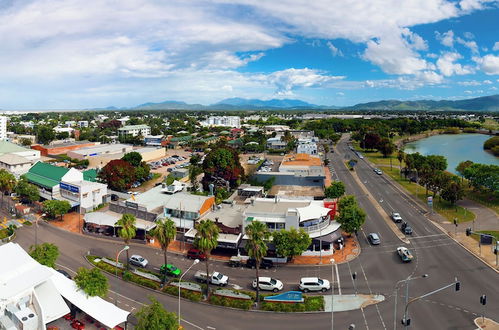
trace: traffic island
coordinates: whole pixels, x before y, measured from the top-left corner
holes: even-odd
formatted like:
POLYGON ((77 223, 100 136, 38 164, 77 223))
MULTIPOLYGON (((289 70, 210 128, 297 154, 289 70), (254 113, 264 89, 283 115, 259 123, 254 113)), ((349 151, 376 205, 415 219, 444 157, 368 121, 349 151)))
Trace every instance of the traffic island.
POLYGON ((332 295, 328 295, 324 296, 324 300, 325 304, 324 309, 325 312, 332 312, 330 311, 338 312, 349 311, 364 308, 370 305, 379 303, 385 300, 385 297, 382 295, 349 294, 345 295, 334 295, 334 300, 332 295))
POLYGON ((493 330, 499 330, 499 323, 491 319, 482 317, 479 317, 474 320, 475 325, 480 329, 493 330))

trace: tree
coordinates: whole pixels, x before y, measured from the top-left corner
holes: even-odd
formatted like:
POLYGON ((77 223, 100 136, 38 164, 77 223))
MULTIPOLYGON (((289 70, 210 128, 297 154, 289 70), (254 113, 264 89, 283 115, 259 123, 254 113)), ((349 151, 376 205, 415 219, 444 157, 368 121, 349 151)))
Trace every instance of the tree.
POLYGON ((31 203, 35 201, 38 201, 40 197, 38 188, 34 185, 30 184, 23 176, 17 183, 16 187, 14 189, 16 193, 20 196, 22 200, 31 203))
POLYGON ((499 192, 499 166, 495 165, 490 165, 475 163, 470 166, 464 170, 464 175, 466 179, 470 181, 470 185, 477 189, 487 189, 493 192, 499 192))
POLYGON ((189 167, 189 179, 192 186, 192 190, 195 191, 197 190, 198 183, 197 178, 203 171, 201 167, 197 165, 195 165, 191 163, 191 164, 189 167))
POLYGON ((149 165, 145 162, 142 162, 140 165, 135 168, 135 180, 146 180, 148 177, 150 173, 150 169, 149 165))
POLYGON ((461 175, 462 181, 464 178, 464 173, 466 168, 467 168, 474 164, 473 163, 471 160, 467 160, 459 163, 456 168, 456 172, 457 172, 461 175))
POLYGON ((120 191, 124 191, 130 188, 130 187, 135 180, 135 169, 127 162, 123 160, 120 159, 116 160, 112 160, 99 172, 98 176, 103 182, 107 183, 108 187, 114 190, 120 191))
MULTIPOLYGON (((126 213, 116 222, 116 226, 121 227, 118 231, 118 235, 124 240, 125 245, 128 245, 130 240, 136 236, 136 225, 135 227, 136 219, 134 215, 126 213)), ((129 249, 126 250, 127 258, 127 269, 129 266, 129 249)))
POLYGON ((273 232, 273 242, 276 248, 277 254, 283 256, 293 259, 293 257, 300 255, 309 247, 312 241, 307 232, 302 228, 298 231, 293 227, 288 231, 283 229, 279 231, 273 232))
POLYGON ((207 154, 203 163, 203 170, 205 174, 202 183, 206 192, 209 188, 209 184, 212 183, 217 187, 228 188, 228 187, 232 188, 236 187, 244 176, 244 168, 241 166, 238 153, 232 148, 225 146, 215 148, 207 154))
POLYGON ((59 255, 59 251, 57 246, 51 243, 43 243, 38 245, 30 246, 29 255, 34 259, 41 264, 50 267, 55 268, 56 261, 59 255))
POLYGON ((51 127, 47 126, 39 126, 36 133, 38 142, 42 144, 47 144, 54 140, 55 138, 55 133, 53 129, 51 127))
POLYGON ((78 288, 87 294, 87 296, 94 297, 94 296, 105 297, 107 294, 109 287, 108 278, 97 268, 88 269, 80 267, 77 272, 74 278, 75 283, 78 288))
POLYGON ((445 157, 440 155, 430 155, 426 156, 426 162, 430 167, 433 171, 445 171, 447 167, 447 161, 445 157))
POLYGON ((336 220, 341 224, 341 228, 346 232, 350 234, 357 232, 365 222, 366 213, 356 205, 350 205, 340 209, 340 213, 336 220))
POLYGON ((457 201, 461 200, 464 196, 464 190, 462 185, 459 181, 453 180, 451 180, 442 190, 440 196, 445 200, 449 202, 454 205, 457 201))
POLYGON ((48 214, 50 217, 54 218, 59 215, 62 221, 62 216, 68 212, 71 208, 71 204, 68 201, 64 200, 47 200, 43 202, 43 212, 48 214))
MULTIPOLYGON (((166 218, 156 222, 156 226, 151 233, 153 237, 157 239, 160 244, 164 254, 164 264, 167 265, 167 250, 170 243, 175 239, 176 231, 176 226, 174 222, 170 218, 166 218)), ((164 281, 166 281, 166 276, 164 276, 164 281)))
POLYGON ((366 149, 371 150, 376 149, 379 144, 381 140, 381 138, 379 134, 374 132, 368 132, 370 133, 366 133, 362 141, 363 148, 366 149))
POLYGON ((128 152, 130 153, 126 153, 121 159, 127 162, 133 166, 136 167, 140 166, 142 161, 142 157, 140 153, 136 152, 128 152))
POLYGON ((166 330, 179 330, 178 317, 175 313, 166 311, 163 306, 152 294, 149 298, 151 305, 144 306, 138 311, 136 315, 138 322, 134 329, 141 330, 159 329, 166 330))
POLYGON ((397 158, 399 162, 400 168, 400 174, 402 174, 402 161, 403 161, 405 157, 405 153, 401 150, 399 149, 397 154, 397 158))
MULTIPOLYGON (((195 246, 206 255, 205 263, 206 267, 206 273, 209 277, 209 259, 211 252, 218 244, 218 238, 220 230, 218 226, 212 221, 208 219, 196 223, 195 228, 197 231, 195 236, 194 245, 195 246)), ((207 279, 207 296, 209 296, 210 291, 209 287, 210 283, 207 279)))
POLYGON ((245 228, 245 232, 248 239, 245 247, 250 257, 256 260, 256 267, 255 265, 257 285, 256 290, 256 301, 258 304, 259 298, 259 270, 260 264, 262 259, 266 256, 268 248, 267 243, 271 236, 267 226, 263 223, 258 221, 253 221, 245 228))
POLYGON ((31 146, 32 142, 32 140, 28 138, 22 138, 20 141, 21 145, 26 146, 31 146))
POLYGON ((338 198, 342 196, 345 192, 345 186, 343 182, 339 181, 334 181, 330 186, 326 188, 324 193, 326 198, 338 198))
POLYGON ((338 209, 341 211, 342 208, 346 208, 352 205, 357 205, 357 202, 355 196, 351 195, 346 195, 339 200, 338 205, 338 209))
POLYGON ((377 147, 377 148, 382 154, 384 158, 385 158, 393 153, 396 149, 395 145, 394 145, 390 139, 386 138, 382 138, 379 143, 377 147))
POLYGON ((14 175, 4 169, 0 169, 0 190, 2 194, 2 206, 3 204, 3 200, 4 196, 7 192, 11 192, 14 188, 16 184, 16 180, 14 175))

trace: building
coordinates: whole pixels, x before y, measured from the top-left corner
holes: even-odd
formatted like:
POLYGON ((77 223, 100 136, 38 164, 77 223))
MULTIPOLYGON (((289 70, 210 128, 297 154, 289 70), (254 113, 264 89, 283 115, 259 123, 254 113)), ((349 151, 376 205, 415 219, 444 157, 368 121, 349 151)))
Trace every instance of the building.
POLYGON ((133 137, 141 135, 142 136, 147 136, 151 134, 151 130, 149 126, 147 125, 128 125, 130 126, 125 126, 118 129, 118 135, 121 137, 128 137, 133 136, 133 137))
POLYGON ((57 133, 68 133, 68 134, 70 137, 74 130, 72 127, 54 127, 54 131, 57 133))
POLYGON ((279 168, 279 173, 292 173, 296 176, 307 177, 320 176, 324 177, 324 170, 321 159, 304 153, 287 155, 286 155, 283 160, 279 168))
POLYGON ((299 139, 297 145, 297 154, 301 154, 316 155, 318 154, 318 148, 317 143, 312 141, 312 139, 299 139))
POLYGON ((133 146, 124 144, 99 144, 77 149, 67 152, 67 155, 72 158, 81 160, 88 159, 95 157, 113 155, 118 154, 122 154, 133 151, 133 146))
POLYGON ((104 202, 104 198, 107 194, 107 185, 95 182, 89 180, 95 180, 95 171, 92 170, 81 172, 73 168, 69 169, 41 162, 36 162, 25 175, 26 179, 31 183, 37 186, 41 197, 47 200, 67 200, 73 208, 81 213, 91 211, 104 202))
POLYGON ((289 126, 283 125, 268 125, 264 127, 264 130, 265 134, 270 134, 274 132, 282 132, 287 131, 290 129, 289 126))
POLYGON ((163 135, 155 135, 157 136, 151 135, 149 135, 144 137, 144 141, 145 145, 150 146, 161 146, 161 144, 163 140, 163 135))
POLYGON ((89 122, 87 121, 78 121, 78 125, 80 128, 84 128, 89 127, 89 122))
POLYGON ((201 122, 201 125, 206 126, 216 126, 229 127, 240 128, 241 126, 241 122, 240 117, 236 116, 210 116, 203 122, 201 122))
POLYGON ((0 141, 0 167, 5 169, 17 177, 27 172, 32 165, 34 163, 40 159, 40 151, 25 148, 7 141, 0 141))
POLYGON ((171 197, 164 205, 164 209, 163 216, 170 218, 175 222, 177 227, 187 229, 194 228, 195 222, 209 212, 215 205, 215 196, 205 196, 195 195, 184 192, 174 194, 170 195, 171 197))
POLYGON ((83 141, 77 141, 73 142, 67 142, 59 143, 48 145, 32 145, 31 148, 32 149, 40 151, 42 156, 51 156, 56 155, 67 154, 72 151, 87 147, 91 147, 97 144, 95 142, 83 141))
POLYGON ((0 116, 0 141, 8 139, 7 138, 7 117, 3 116, 0 116))
POLYGON ((270 150, 285 150, 287 147, 287 143, 284 141, 279 137, 273 137, 268 139, 267 138, 266 148, 270 150))
POLYGON ((65 277, 54 269, 40 264, 36 261, 16 243, 8 243, 0 247, 0 263, 9 267, 0 267, 0 322, 0 329, 11 330, 17 329, 32 330, 45 329, 49 328, 65 315, 71 312, 75 314, 76 308, 69 308, 73 305, 108 328, 113 328, 126 322, 130 313, 119 308, 99 297, 88 297, 85 293, 78 289, 74 281, 65 277))

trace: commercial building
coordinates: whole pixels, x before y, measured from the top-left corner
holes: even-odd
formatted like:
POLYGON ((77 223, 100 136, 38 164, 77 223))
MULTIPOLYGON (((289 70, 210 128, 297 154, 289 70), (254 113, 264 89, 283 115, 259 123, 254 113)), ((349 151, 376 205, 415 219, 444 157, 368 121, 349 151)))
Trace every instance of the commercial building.
POLYGON ((279 167, 279 173, 292 173, 298 177, 324 177, 324 170, 321 159, 312 155, 303 153, 296 154, 286 155, 281 163, 279 167))
POLYGON ((15 175, 17 177, 27 172, 32 165, 34 163, 40 159, 40 151, 25 148, 7 141, 0 141, 0 168, 3 168, 15 175))
POLYGON ((118 154, 122 154, 133 151, 133 145, 117 144, 100 144, 96 145, 87 147, 67 152, 67 154, 69 157, 81 160, 88 159, 92 157, 105 156, 118 154))
POLYGON ((265 134, 270 134, 274 132, 282 132, 287 131, 290 129, 289 126, 283 125, 268 125, 264 127, 264 130, 265 134))
POLYGON ((272 150, 285 150, 287 147, 287 143, 284 141, 279 137, 273 137, 268 139, 267 138, 266 148, 272 150))
POLYGON ((151 134, 151 130, 149 126, 147 125, 129 125, 118 129, 118 134, 121 138, 121 136, 127 137, 132 136, 134 137, 139 135, 143 136, 147 136, 151 134))
POLYGON ((83 141, 77 141, 73 142, 66 142, 48 145, 32 145, 30 149, 39 150, 42 156, 50 156, 57 155, 66 154, 72 151, 87 147, 91 147, 97 144, 95 142, 83 141))
POLYGON ((151 135, 149 135, 144 137, 144 143, 149 146, 161 146, 161 144, 163 140, 163 135, 155 135, 157 136, 151 135))
POLYGON ((206 119, 206 121, 200 123, 204 126, 216 126, 229 127, 240 128, 241 126, 241 121, 240 117, 236 116, 211 116, 206 119))
POLYGON ((318 153, 318 147, 316 142, 312 141, 312 139, 299 139, 297 145, 297 154, 302 154, 317 155, 318 153))
POLYGON ((0 116, 0 141, 8 139, 7 138, 7 117, 3 116, 0 116))

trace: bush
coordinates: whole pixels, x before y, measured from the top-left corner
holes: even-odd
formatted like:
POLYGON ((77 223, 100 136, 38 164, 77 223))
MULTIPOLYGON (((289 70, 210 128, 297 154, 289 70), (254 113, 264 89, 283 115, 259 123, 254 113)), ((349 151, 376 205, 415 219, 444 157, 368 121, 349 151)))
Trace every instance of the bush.
MULTIPOLYGON (((197 302, 201 301, 202 297, 202 293, 201 292, 193 291, 181 288, 180 291, 180 296, 184 298, 192 301, 197 302)), ((163 292, 174 296, 178 296, 178 287, 169 285, 163 288, 163 292)))
POLYGON ((252 304, 253 304, 253 300, 234 299, 232 298, 212 294, 210 297, 210 303, 216 305, 241 309, 248 310, 250 309, 252 304))
POLYGON ((128 271, 124 271, 122 275, 123 279, 123 280, 127 281, 131 281, 133 276, 133 274, 132 273, 128 271))
POLYGON ((30 226, 33 224, 29 221, 27 220, 23 222, 23 225, 30 226))
POLYGON ((264 301, 261 305, 261 309, 266 311, 287 312, 295 312, 318 311, 324 311, 324 296, 304 296, 304 303, 290 303, 272 302, 268 302, 264 301))

